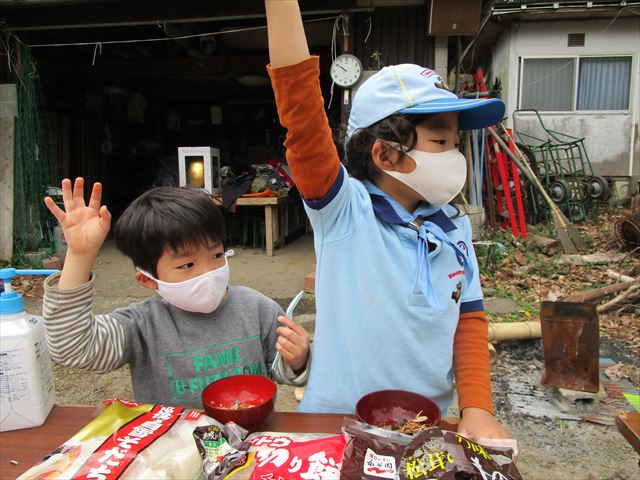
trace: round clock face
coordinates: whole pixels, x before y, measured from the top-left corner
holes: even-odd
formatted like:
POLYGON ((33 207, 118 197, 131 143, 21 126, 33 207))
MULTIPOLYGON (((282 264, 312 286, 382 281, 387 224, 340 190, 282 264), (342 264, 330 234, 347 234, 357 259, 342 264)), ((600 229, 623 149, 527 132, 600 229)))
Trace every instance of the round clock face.
POLYGON ((356 84, 361 77, 363 68, 359 59, 353 55, 349 54, 344 54, 337 57, 333 62, 330 69, 331 77, 336 84, 341 87, 350 87, 356 84))

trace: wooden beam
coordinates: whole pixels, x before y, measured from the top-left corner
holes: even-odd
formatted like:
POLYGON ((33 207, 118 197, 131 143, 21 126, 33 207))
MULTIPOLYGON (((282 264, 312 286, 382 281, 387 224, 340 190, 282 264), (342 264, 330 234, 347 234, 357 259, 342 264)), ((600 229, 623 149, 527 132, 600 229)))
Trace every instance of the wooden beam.
POLYGON ((0 259, 11 260, 13 253, 13 221, 14 187, 15 125, 15 118, 17 114, 16 84, 2 84, 0 88, 0 170, 2 174, 0 178, 0 259))
POLYGON ((199 59, 191 58, 142 58, 133 60, 125 59, 99 59, 94 67, 87 63, 87 78, 91 79, 102 78, 108 78, 112 81, 131 79, 154 79, 158 78, 169 79, 204 79, 225 78, 251 74, 265 75, 268 62, 268 56, 266 52, 262 54, 225 55, 199 59))
MULTIPOLYGON (((222 21, 226 22, 239 20, 264 19, 264 0, 245 0, 238 2, 187 0, 176 1, 170 0, 103 0, 76 4, 61 5, 57 4, 19 4, 19 6, 3 7, 2 18, 6 25, 5 30, 16 32, 34 30, 46 30, 144 25, 160 25, 164 23, 190 23, 206 21, 222 21)), ((301 12, 338 12, 344 9, 357 8, 357 0, 301 0, 301 12)))

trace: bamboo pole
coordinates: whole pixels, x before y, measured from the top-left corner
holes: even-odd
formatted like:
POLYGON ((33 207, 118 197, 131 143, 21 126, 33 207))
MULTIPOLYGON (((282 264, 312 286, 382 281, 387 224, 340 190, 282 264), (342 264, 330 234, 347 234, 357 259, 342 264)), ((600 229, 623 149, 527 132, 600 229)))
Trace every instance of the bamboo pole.
POLYGON ((541 327, 539 319, 521 322, 489 324, 488 335, 489 341, 511 340, 528 339, 541 338, 541 327))
POLYGON ((613 279, 623 282, 629 282, 635 280, 635 278, 625 275, 619 273, 609 269, 609 270, 606 271, 606 275, 613 279))

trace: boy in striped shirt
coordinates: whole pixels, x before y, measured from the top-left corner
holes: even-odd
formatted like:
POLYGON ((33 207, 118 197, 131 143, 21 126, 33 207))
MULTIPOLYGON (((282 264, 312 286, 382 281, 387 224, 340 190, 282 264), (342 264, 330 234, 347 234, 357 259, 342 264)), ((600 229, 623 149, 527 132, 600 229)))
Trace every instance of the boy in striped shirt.
POLYGON ((94 293, 92 267, 110 228, 111 216, 106 206, 101 205, 101 184, 95 183, 88 206, 83 199, 84 180, 77 178, 73 190, 69 179, 62 181, 64 211, 48 196, 45 203, 63 228, 68 248, 63 271, 48 278, 45 283, 44 312, 47 341, 53 360, 62 365, 82 368, 100 373, 115 370, 129 363, 135 400, 142 403, 155 403, 200 408, 202 391, 209 383, 226 376, 247 373, 269 376, 281 383, 299 386, 306 382, 309 359, 309 335, 303 328, 287 318, 279 305, 253 289, 229 285, 229 268, 224 243, 224 216, 204 191, 171 187, 159 187, 144 193, 125 210, 116 225, 114 235, 118 248, 133 261, 136 268, 135 279, 140 286, 157 291, 162 298, 155 296, 103 315, 94 315, 91 311, 94 293), (275 364, 276 352, 281 352, 275 364))

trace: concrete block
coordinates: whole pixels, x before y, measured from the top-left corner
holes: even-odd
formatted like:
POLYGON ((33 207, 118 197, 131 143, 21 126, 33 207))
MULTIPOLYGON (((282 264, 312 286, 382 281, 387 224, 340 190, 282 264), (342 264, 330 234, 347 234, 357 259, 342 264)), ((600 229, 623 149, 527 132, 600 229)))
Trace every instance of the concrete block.
POLYGON ((508 298, 489 297, 485 297, 484 304, 485 310, 491 313, 498 314, 502 314, 514 312, 517 312, 522 309, 512 300, 508 298))
POLYGON ((606 395, 604 389, 601 387, 598 393, 594 393, 558 388, 551 389, 551 400, 553 404, 563 412, 578 415, 586 413, 598 413, 601 399, 604 399, 606 395))

